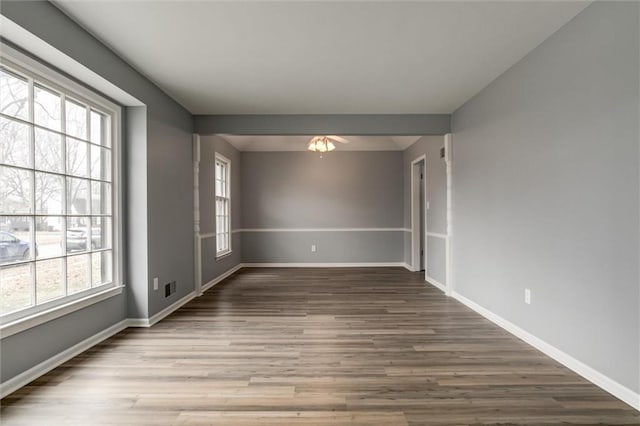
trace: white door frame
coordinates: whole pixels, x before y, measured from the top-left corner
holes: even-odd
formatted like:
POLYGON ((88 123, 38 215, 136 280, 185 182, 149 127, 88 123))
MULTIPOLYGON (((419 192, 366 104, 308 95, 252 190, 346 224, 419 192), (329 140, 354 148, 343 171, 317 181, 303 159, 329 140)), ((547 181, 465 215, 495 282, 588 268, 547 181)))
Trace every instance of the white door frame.
POLYGON ((426 170, 427 166, 426 161, 426 153, 418 157, 411 161, 411 247, 412 261, 411 265, 412 271, 416 272, 420 271, 420 231, 424 234, 425 281, 428 268, 427 245, 427 191, 426 170), (419 187, 420 189, 418 172, 419 168, 417 167, 420 162, 423 162, 424 184, 423 183, 424 193, 424 229, 420 229, 420 215, 419 187))

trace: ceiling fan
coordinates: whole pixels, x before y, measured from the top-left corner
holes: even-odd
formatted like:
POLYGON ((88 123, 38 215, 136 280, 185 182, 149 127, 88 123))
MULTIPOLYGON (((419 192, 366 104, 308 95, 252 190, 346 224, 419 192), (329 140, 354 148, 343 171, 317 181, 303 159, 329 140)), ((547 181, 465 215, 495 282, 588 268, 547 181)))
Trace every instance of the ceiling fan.
POLYGON ((336 147, 334 143, 340 143, 345 144, 350 143, 348 139, 339 136, 333 135, 325 135, 323 136, 315 136, 308 142, 307 149, 310 151, 323 153, 333 151, 336 147))

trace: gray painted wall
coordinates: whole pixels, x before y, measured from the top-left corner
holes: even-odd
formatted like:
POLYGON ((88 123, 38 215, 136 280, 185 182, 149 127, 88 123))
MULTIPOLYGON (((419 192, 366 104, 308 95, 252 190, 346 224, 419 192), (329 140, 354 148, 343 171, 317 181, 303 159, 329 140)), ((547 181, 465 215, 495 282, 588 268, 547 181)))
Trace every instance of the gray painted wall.
POLYGON ((421 138, 403 152, 404 170, 404 223, 406 228, 411 228, 411 162, 423 155, 426 155, 426 171, 425 175, 427 188, 427 200, 430 204, 430 208, 427 216, 427 227, 430 232, 446 234, 446 167, 444 159, 440 159, 440 148, 444 147, 444 136, 426 136, 421 138))
POLYGON ((202 285, 205 285, 236 266, 242 262, 243 242, 240 233, 233 233, 231 237, 232 239, 232 253, 216 260, 216 241, 215 237, 206 238, 202 240, 201 256, 202 274, 202 285))
POLYGON ((302 135, 329 134, 362 135, 440 135, 450 132, 450 114, 355 114, 325 115, 284 114, 280 115, 248 115, 195 115, 194 120, 195 131, 200 134, 233 134, 256 135, 302 135))
POLYGON ((594 3, 453 114, 453 258, 456 291, 636 392, 640 391, 639 244, 639 3, 594 3), (532 305, 524 305, 524 288, 532 289, 532 305))
POLYGON ((164 299, 151 292, 151 277, 160 276, 163 281, 178 280, 178 296, 193 289, 192 190, 191 134, 193 130, 192 116, 162 91, 50 3, 43 1, 22 2, 14 1, 3 1, 0 13, 55 48, 121 88, 146 105, 146 115, 141 110, 124 112, 126 125, 135 127, 125 129, 126 175, 125 205, 128 224, 125 245, 134 248, 126 252, 127 260, 126 283, 129 294, 115 297, 15 335, 2 339, 1 349, 1 377, 3 382, 16 375, 129 316, 144 317, 155 313, 172 303, 175 298, 164 299), (127 295, 134 299, 131 305, 127 307, 127 295))
POLYGON ((402 202, 403 169, 402 152, 361 152, 335 151, 320 158, 319 154, 304 152, 242 152, 242 228, 249 228, 401 228, 403 215, 402 202))
POLYGON ((447 285, 446 266, 446 240, 442 238, 436 237, 428 236, 426 246, 427 244, 427 269, 428 279, 432 279, 444 285, 447 285))
POLYGON ((366 231, 346 232, 342 231, 320 232, 308 232, 300 231, 298 232, 242 232, 243 256, 243 261, 247 263, 273 262, 278 263, 314 262, 319 263, 336 263, 403 262, 403 231, 390 231, 374 232, 366 231), (313 254, 310 249, 312 244, 316 245, 317 251, 313 254))
POLYGON ((55 355, 94 335, 126 318, 126 293, 116 296, 59 318, 2 339, 0 347, 0 380, 4 382, 55 355))
MULTIPOLYGON (((405 264, 411 266, 412 262, 412 251, 411 253, 412 247, 411 232, 404 232, 403 239, 403 260, 405 264)), ((411 228, 406 228, 409 229, 411 228)))
POLYGON ((125 118, 123 124, 125 132, 126 163, 138 166, 125 168, 127 186, 126 199, 126 249, 125 283, 130 283, 127 289, 128 313, 133 318, 148 318, 148 293, 146 284, 148 280, 148 269, 144 267, 126 267, 131 262, 135 265, 148 265, 147 212, 147 166, 146 162, 147 154, 147 107, 127 107, 124 114, 125 118))
POLYGON ((149 304, 149 317, 155 314, 194 290, 193 211, 193 173, 192 136, 189 117, 177 117, 173 123, 153 114, 149 114, 148 121, 147 190, 148 280, 147 284, 149 304), (175 280, 177 284, 176 292, 169 297, 165 298, 162 285, 175 280), (152 284, 153 277, 159 277, 160 290, 154 291, 152 284))
MULTIPOLYGON (((295 228, 299 229, 320 228, 402 228, 403 212, 402 188, 403 184, 402 152, 357 152, 335 151, 321 157, 307 152, 243 152, 241 173, 242 227, 252 229, 295 228)), ((403 231, 377 232, 285 232, 243 232, 243 262, 402 262, 403 231), (346 247, 352 247, 357 253, 346 255, 346 247), (317 253, 311 253, 310 244, 317 244, 317 253), (349 258, 336 256, 341 251, 349 258)))
MULTIPOLYGON (((200 212, 200 224, 201 234, 216 233, 215 212, 215 195, 214 180, 215 176, 214 161, 216 152, 228 158, 231 162, 231 229, 240 228, 241 214, 241 170, 242 166, 240 152, 222 138, 214 135, 200 137, 200 174, 199 178, 200 212)), ((201 256, 202 272, 202 284, 205 284, 242 262, 242 241, 238 233, 232 235, 232 254, 216 260, 216 241, 215 237, 203 239, 201 256)))
MULTIPOLYGON (((427 229, 429 233, 447 234, 446 215, 446 165, 444 159, 440 159, 440 150, 444 145, 444 136, 424 136, 404 151, 403 155, 404 169, 404 227, 411 229, 411 162, 424 155, 426 156, 426 167, 425 174, 427 194, 427 200, 430 206, 427 215, 427 229)), ((446 285, 446 252, 443 238, 428 236, 427 241, 427 248, 426 255, 428 275, 442 284, 446 285)), ((407 264, 411 264, 412 260, 411 251, 411 234, 406 232, 404 257, 407 264)))

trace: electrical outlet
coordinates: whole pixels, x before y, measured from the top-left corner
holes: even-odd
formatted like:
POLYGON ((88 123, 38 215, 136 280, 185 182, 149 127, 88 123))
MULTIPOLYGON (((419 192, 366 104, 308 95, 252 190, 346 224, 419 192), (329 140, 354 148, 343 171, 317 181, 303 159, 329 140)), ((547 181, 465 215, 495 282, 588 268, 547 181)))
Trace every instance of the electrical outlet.
POLYGON ((531 290, 529 289, 525 289, 525 293, 524 300, 526 304, 531 304, 531 290))
POLYGON ((155 277, 153 280, 153 290, 157 291, 159 288, 159 284, 158 277, 155 277))
POLYGON ((317 248, 315 244, 314 244, 312 245, 311 246, 311 252, 316 252, 317 250, 317 248))
POLYGON ((430 203, 428 200, 426 203, 426 210, 429 210, 430 208, 430 203))

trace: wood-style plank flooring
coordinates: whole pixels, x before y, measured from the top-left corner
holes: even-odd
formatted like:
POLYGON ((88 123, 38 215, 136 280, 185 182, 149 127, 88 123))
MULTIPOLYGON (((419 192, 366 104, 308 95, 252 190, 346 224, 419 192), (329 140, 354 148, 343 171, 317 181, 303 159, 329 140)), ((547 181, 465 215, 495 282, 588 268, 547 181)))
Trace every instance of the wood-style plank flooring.
POLYGON ((466 425, 489 424, 640 424, 639 413, 426 283, 416 274, 397 268, 315 269, 243 269, 150 329, 127 329, 2 400, 2 425, 289 425, 466 425))

